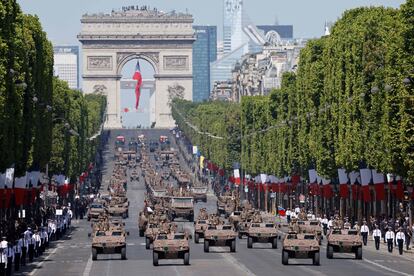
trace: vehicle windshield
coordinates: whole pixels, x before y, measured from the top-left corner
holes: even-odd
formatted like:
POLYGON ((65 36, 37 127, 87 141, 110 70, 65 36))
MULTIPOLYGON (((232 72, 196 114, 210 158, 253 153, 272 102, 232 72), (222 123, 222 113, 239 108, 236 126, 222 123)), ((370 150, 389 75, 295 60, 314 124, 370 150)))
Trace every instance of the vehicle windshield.
POLYGON ((162 240, 167 240, 168 239, 167 235, 159 235, 157 238, 157 239, 162 240))
POLYGON ((236 216, 240 216, 241 214, 241 212, 239 211, 235 211, 233 215, 236 216))
POLYGON ((100 204, 93 204, 92 203, 91 208, 102 208, 104 207, 100 204))
POLYGON ((298 225, 305 225, 305 222, 303 221, 298 221, 298 223, 297 221, 298 225))
POLYGON ((313 222, 310 222, 310 225, 315 226, 319 225, 319 222, 315 222, 317 221, 313 222))
POLYGON ((118 231, 116 232, 112 232, 112 236, 122 236, 122 232, 118 231))
POLYGON ((182 234, 176 234, 175 236, 174 234, 174 239, 177 240, 181 240, 185 238, 186 237, 182 234))
POLYGON ((333 230, 332 234, 335 234, 340 235, 341 234, 341 230, 337 229, 338 230, 333 230))
POLYGON ((314 236, 312 235, 305 235, 304 238, 306 240, 313 240, 314 238, 314 236))
POLYGON ((216 226, 211 225, 211 226, 208 227, 209 230, 213 230, 217 229, 216 226))
POLYGON ((358 232, 356 231, 348 231, 348 235, 358 235, 358 232))
POLYGON ((260 227, 260 224, 256 223, 255 223, 250 226, 252 227, 260 227))
POLYGON ((274 228, 274 224, 269 223, 271 224, 266 224, 266 227, 269 228, 274 228))
POLYGON ((295 234, 288 234, 287 239, 292 240, 293 239, 297 239, 297 235, 295 234))
POLYGON ((190 203, 194 200, 191 198, 173 198, 172 201, 176 203, 190 203))
POLYGON ((202 224, 206 224, 206 221, 202 220, 201 220, 197 223, 202 224))
POLYGON ((225 227, 224 225, 222 229, 225 230, 231 230, 232 228, 233 227, 229 225, 225 225, 225 227))
POLYGON ((105 232, 103 231, 98 231, 96 234, 96 236, 105 236, 105 232))

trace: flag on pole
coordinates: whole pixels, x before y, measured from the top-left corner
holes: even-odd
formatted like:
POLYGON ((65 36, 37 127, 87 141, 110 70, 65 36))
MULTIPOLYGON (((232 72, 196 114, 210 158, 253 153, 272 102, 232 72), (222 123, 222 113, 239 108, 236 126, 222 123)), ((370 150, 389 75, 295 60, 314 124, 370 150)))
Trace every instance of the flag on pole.
POLYGON ((384 178, 385 178, 384 174, 376 172, 378 171, 376 170, 372 170, 372 173, 373 181, 376 193, 376 200, 378 201, 385 200, 385 183, 384 178))
POLYGON ((338 173, 340 188, 340 197, 343 198, 347 198, 349 197, 348 180, 348 176, 345 169, 338 169, 338 173))
POLYGON ((135 72, 132 78, 132 79, 137 81, 136 88, 135 86, 136 103, 135 108, 138 109, 139 105, 141 90, 142 81, 142 76, 140 68, 139 61, 137 61, 135 72))
POLYGON ((369 169, 361 169, 360 171, 361 179, 361 183, 363 198, 364 202, 368 202, 371 201, 371 197, 370 193, 369 184, 371 182, 372 176, 372 171, 369 169))

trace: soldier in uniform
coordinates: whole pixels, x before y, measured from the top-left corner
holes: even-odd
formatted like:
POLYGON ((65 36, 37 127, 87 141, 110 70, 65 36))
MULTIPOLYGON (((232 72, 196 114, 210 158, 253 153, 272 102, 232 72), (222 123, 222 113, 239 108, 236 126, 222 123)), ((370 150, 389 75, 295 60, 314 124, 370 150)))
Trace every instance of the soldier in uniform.
POLYGON ((379 250, 380 246, 381 235, 381 231, 379 230, 377 225, 376 225, 374 230, 373 233, 373 238, 375 242, 375 246, 376 250, 379 250))
POLYGON ((403 254, 403 248, 405 241, 405 235, 403 231, 402 232, 402 228, 399 228, 398 233, 397 233, 395 238, 398 246, 400 256, 401 255, 403 254))
POLYGON ((393 232, 391 227, 389 227, 388 230, 385 235, 385 238, 387 242, 388 250, 389 253, 392 253, 393 249, 394 240, 395 236, 395 233, 393 232))
POLYGON ((8 243, 6 239, 6 237, 2 237, 2 241, 0 243, 0 276, 6 275, 5 274, 6 270, 7 258, 7 253, 8 243))
POLYGON ((368 222, 364 221, 362 226, 361 227, 361 233, 364 245, 365 247, 367 244, 368 237, 369 231, 369 227, 368 229, 367 223, 368 222))
POLYGON ((13 263, 15 255, 13 244, 12 242, 8 242, 8 245, 6 250, 7 258, 6 275, 7 276, 8 276, 12 275, 12 271, 13 263))
MULTIPOLYGON (((348 230, 352 228, 352 226, 350 222, 349 223, 348 218, 345 218, 345 223, 343 224, 343 228, 348 230)), ((340 223, 338 219, 338 223, 340 226, 340 223)))

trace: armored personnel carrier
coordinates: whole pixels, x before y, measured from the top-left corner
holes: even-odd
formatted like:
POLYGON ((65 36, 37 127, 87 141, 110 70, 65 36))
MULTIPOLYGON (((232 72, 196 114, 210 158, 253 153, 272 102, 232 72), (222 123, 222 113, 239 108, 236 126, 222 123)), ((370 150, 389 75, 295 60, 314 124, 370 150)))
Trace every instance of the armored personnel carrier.
POLYGON ((199 201, 203 202, 207 202, 207 187, 192 187, 191 189, 193 197, 195 202, 199 202, 199 201))
POLYGON ((109 229, 103 230, 99 229, 93 233, 92 238, 92 260, 97 260, 98 254, 121 254, 121 259, 126 260, 126 237, 127 233, 120 227, 109 227, 109 229))
POLYGON ((278 237, 278 233, 274 223, 251 223, 251 224, 247 232, 248 239, 247 242, 247 246, 248 248, 252 248, 254 243, 271 243, 273 249, 277 249, 278 245, 277 244, 278 237))
POLYGON ((110 203, 107 209, 108 214, 113 217, 122 217, 123 219, 128 218, 129 215, 128 206, 125 205, 127 204, 114 204, 110 203))
POLYGON ((191 197, 171 197, 171 199, 169 211, 170 221, 174 221, 175 218, 180 217, 186 219, 191 222, 195 221, 194 220, 194 205, 193 198, 191 197))
POLYGON ((317 220, 310 220, 306 221, 303 221, 303 223, 298 225, 301 233, 314 233, 316 236, 319 242, 319 245, 323 244, 322 243, 322 230, 320 222, 317 220))
POLYGON ((219 225, 210 224, 204 233, 204 252, 209 252, 210 246, 230 246, 230 252, 236 252, 236 241, 237 233, 232 225, 227 224, 217 224, 219 225))
POLYGON ((320 248, 319 243, 315 235, 316 234, 298 234, 292 231, 287 234, 283 240, 282 261, 282 265, 288 265, 289 258, 306 259, 310 258, 313 262, 313 265, 320 265, 320 248))
POLYGON ((87 219, 88 221, 93 220, 97 220, 101 215, 105 214, 105 209, 103 204, 99 202, 95 202, 91 203, 88 209, 87 219))
POLYGON ((209 222, 208 220, 204 219, 199 219, 195 221, 194 230, 194 240, 198 245, 200 237, 201 238, 204 238, 204 233, 207 228, 208 228, 209 222))
POLYGON ((362 259, 362 240, 360 236, 358 231, 354 229, 349 229, 349 230, 337 228, 333 228, 329 233, 327 237, 328 244, 327 245, 327 258, 332 260, 334 252, 343 253, 354 253, 356 259, 362 259))
POLYGON ((183 259, 185 265, 190 265, 190 249, 189 245, 188 236, 184 233, 178 233, 172 232, 170 233, 162 233, 158 234, 153 244, 153 265, 158 266, 160 259, 183 259))

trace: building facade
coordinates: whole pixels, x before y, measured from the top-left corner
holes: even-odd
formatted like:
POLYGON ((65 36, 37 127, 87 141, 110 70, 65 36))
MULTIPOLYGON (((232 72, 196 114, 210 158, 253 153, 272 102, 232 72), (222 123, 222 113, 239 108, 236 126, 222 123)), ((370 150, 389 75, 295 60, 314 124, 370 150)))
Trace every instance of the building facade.
POLYGON ((196 40, 193 45, 193 102, 201 102, 209 99, 210 92, 210 63, 216 61, 217 57, 217 26, 193 26, 194 32, 195 30, 196 40))
POLYGON ((273 31, 277 32, 282 40, 291 40, 294 38, 293 33, 293 25, 258 25, 257 28, 258 29, 263 32, 264 36, 265 35, 271 31, 273 31))
POLYGON ((79 80, 79 46, 54 46, 54 75, 60 79, 66 81, 71 89, 80 89, 79 80))

